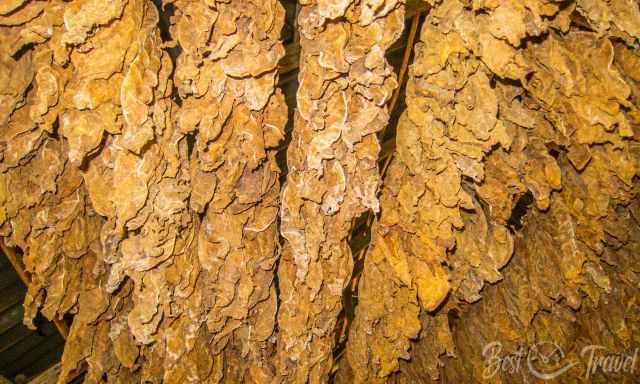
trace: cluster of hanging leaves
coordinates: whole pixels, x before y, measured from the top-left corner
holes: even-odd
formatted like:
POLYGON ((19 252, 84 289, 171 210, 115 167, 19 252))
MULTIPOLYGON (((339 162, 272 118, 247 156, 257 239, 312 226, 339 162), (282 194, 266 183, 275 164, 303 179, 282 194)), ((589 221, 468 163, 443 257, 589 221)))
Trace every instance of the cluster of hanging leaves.
MULTIPOLYGON (((338 382, 431 382, 522 382, 527 372, 505 369, 489 376, 483 348, 492 342, 503 342, 502 356, 541 342, 555 343, 568 353, 567 360, 583 359, 580 348, 591 343, 607 347, 610 352, 631 351, 640 344, 637 296, 640 278, 638 197, 640 164, 639 53, 635 45, 640 34, 640 12, 633 2, 473 1, 446 0, 432 3, 418 42, 406 92, 407 108, 399 121, 396 152, 381 193, 381 213, 373 232, 358 293, 359 300, 338 382)), ((562 377, 573 383, 584 371, 576 368, 562 377)))
MULTIPOLYGON (((405 109, 397 125, 395 155, 383 181, 380 175, 378 134, 389 122, 387 105, 398 82, 386 55, 406 24, 402 0, 311 0, 300 3, 297 18, 301 49, 298 90, 284 186, 275 156, 284 138, 288 107, 278 85, 278 63, 285 53, 280 37, 285 12, 278 0, 48 0, 8 0, 0 4, 0 235, 20 250, 31 281, 25 301, 25 323, 31 326, 38 311, 50 319, 73 315, 59 379, 62 384, 84 370, 86 382, 244 382, 273 383, 469 381, 520 382, 523 377, 504 372, 488 377, 481 350, 488 342, 503 341, 505 350, 550 339, 580 361, 580 348, 595 343, 616 351, 639 347, 640 225, 640 50, 640 7, 631 0, 493 0, 431 0, 410 67, 405 109), (348 239, 353 221, 367 210, 378 213, 360 280, 357 305, 342 360, 334 361, 336 321, 354 269, 348 239)), ((569 382, 582 372, 576 369, 563 376, 569 382)))
POLYGON ((278 170, 274 160, 275 148, 282 139, 287 112, 282 93, 275 89, 278 62, 285 52, 279 38, 285 12, 278 2, 166 2, 163 7, 174 7, 170 30, 182 52, 175 64, 161 38, 158 7, 149 0, 92 1, 20 1, 2 6, 2 31, 2 235, 24 252, 23 262, 32 279, 25 303, 25 320, 29 325, 39 309, 47 318, 75 315, 62 360, 61 382, 85 367, 87 382, 217 382, 224 376, 237 381, 268 382, 273 373, 266 357, 274 347, 271 338, 275 326, 276 296, 273 284, 277 254, 278 170), (179 93, 182 106, 176 105, 173 93, 179 93))
POLYGON ((404 9, 397 0, 388 0, 374 6, 366 2, 342 2, 320 1, 300 7, 298 22, 300 34, 301 58, 296 112, 291 141, 287 152, 288 172, 282 195, 281 230, 285 241, 279 266, 280 308, 278 315, 278 335, 277 366, 279 375, 297 383, 325 381, 331 368, 337 317, 342 308, 342 292, 349 282, 353 266, 351 252, 347 241, 352 221, 368 209, 379 211, 377 192, 380 182, 378 162, 380 148, 375 134, 384 128, 389 118, 386 105, 397 85, 393 69, 385 60, 385 52, 400 35, 404 25, 404 9))

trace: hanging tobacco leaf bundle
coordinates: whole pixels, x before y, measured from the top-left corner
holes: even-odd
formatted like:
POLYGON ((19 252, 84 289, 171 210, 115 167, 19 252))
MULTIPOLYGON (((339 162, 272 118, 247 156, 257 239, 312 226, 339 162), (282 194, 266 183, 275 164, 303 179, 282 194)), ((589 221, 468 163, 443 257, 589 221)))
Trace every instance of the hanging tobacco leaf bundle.
MULTIPOLYGON (((280 35, 287 15, 277 0, 116 0, 13 0, 0 3, 0 232, 6 245, 17 248, 30 281, 24 303, 24 323, 36 329, 36 314, 62 322, 71 318, 58 381, 65 384, 79 375, 88 382, 164 383, 489 382, 520 382, 542 372, 499 370, 487 363, 487 346, 499 345, 504 355, 551 343, 575 366, 556 377, 561 382, 611 380, 612 370, 592 368, 588 347, 601 346, 610 353, 632 353, 640 343, 638 296, 640 239, 639 166, 640 5, 631 1, 554 0, 500 1, 429 0, 418 42, 404 53, 412 61, 403 95, 406 106, 397 122, 390 119, 388 106, 398 82, 392 65, 406 21, 404 1, 306 1, 299 4, 295 15, 298 37, 285 49, 280 35), (355 268, 349 244, 355 221, 367 212, 376 215, 362 270, 355 268), (296 103, 289 106, 279 85, 279 62, 294 57, 300 45, 296 103), (353 319, 345 315, 348 330, 343 355, 336 344, 336 325, 347 294, 357 295, 353 319), (395 138, 390 167, 380 167, 379 133, 388 125, 395 138), (276 153, 286 148, 286 170, 280 171, 276 153), (289 109, 293 111, 292 131, 284 133, 289 109)), ((637 370, 617 370, 614 377, 637 382, 637 370)))
POLYGON ((404 23, 403 3, 392 0, 373 5, 366 2, 311 2, 300 7, 298 16, 301 56, 297 105, 292 136, 287 153, 288 172, 282 195, 281 218, 281 234, 286 239, 279 267, 280 306, 278 314, 278 373, 290 382, 325 382, 331 369, 335 324, 342 305, 342 292, 349 281, 353 264, 347 240, 353 220, 368 209, 379 211, 377 193, 380 182, 378 167, 379 144, 376 135, 386 124, 389 118, 385 105, 397 84, 392 68, 385 59, 385 52, 401 33, 404 23))
MULTIPOLYGON (((381 216, 375 226, 358 293, 359 301, 347 344, 347 359, 338 375, 339 380, 360 382, 381 381, 418 382, 437 380, 492 382, 498 379, 520 383, 521 375, 486 377, 483 346, 495 341, 506 342, 514 352, 520 344, 555 341, 566 350, 579 351, 573 339, 579 335, 615 349, 633 345, 636 304, 629 304, 635 273, 625 278, 616 277, 637 269, 637 261, 628 257, 639 224, 625 207, 637 200, 638 146, 636 85, 630 63, 639 57, 629 46, 637 35, 637 25, 611 20, 587 33, 575 19, 578 14, 596 20, 596 13, 638 15, 637 5, 597 11, 583 4, 513 3, 507 1, 485 7, 452 0, 433 4, 422 30, 407 89, 407 110, 399 122, 396 155, 389 169, 381 199, 381 216), (612 331, 601 334, 591 337, 597 324, 612 331), (608 233, 608 221, 618 222, 616 234, 608 233), (606 249, 616 261, 601 260, 606 249), (617 271, 608 266, 626 266, 617 271), (496 286, 483 290, 487 282, 496 286)), ((581 374, 577 369, 567 380, 573 380, 581 374)))

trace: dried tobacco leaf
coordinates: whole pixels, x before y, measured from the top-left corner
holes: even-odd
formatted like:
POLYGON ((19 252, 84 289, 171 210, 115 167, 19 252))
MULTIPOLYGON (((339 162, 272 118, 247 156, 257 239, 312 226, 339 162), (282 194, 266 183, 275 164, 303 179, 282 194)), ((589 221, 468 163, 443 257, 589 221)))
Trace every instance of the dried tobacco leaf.
MULTIPOLYGON (((431 1, 410 72, 405 111, 397 127, 396 150, 378 202, 378 143, 375 135, 389 120, 385 105, 397 83, 385 56, 405 24, 403 2, 303 2, 298 15, 302 53, 294 128, 288 154, 289 173, 280 199, 279 171, 275 158, 288 114, 284 96, 277 87, 284 11, 278 1, 165 1, 160 10, 149 0, 4 1, 0 11, 0 234, 20 250, 31 280, 25 301, 25 321, 30 327, 38 311, 50 319, 74 316, 62 361, 61 384, 84 368, 87 382, 328 382, 332 366, 333 332, 353 266, 347 240, 353 219, 367 210, 382 211, 375 226, 360 285, 358 307, 336 378, 337 382, 521 381, 518 375, 487 376, 481 351, 491 341, 502 341, 506 348, 551 340, 585 365, 580 349, 590 343, 625 351, 639 343, 637 297, 640 208, 638 201, 640 54, 635 44, 640 35, 640 6, 632 1, 431 1), (286 241, 279 264, 277 297, 275 268, 279 255, 277 217, 282 200, 281 231, 286 241), (172 15, 167 33, 175 42, 162 42, 160 12, 172 15)), ((563 377, 568 383, 577 380, 578 370, 563 377)))
MULTIPOLYGON (((637 379, 637 371, 604 372, 600 369, 588 372, 591 345, 602 346, 608 353, 632 352, 639 340, 637 331, 637 304, 634 297, 638 295, 638 261, 632 255, 637 254, 640 225, 626 206, 630 199, 637 201, 638 191, 637 185, 612 194, 604 187, 598 192, 606 197, 605 215, 594 215, 584 210, 584 204, 593 199, 593 191, 582 188, 588 179, 611 181, 618 186, 622 183, 607 165, 607 157, 593 158, 583 174, 578 174, 564 157, 560 166, 565 170, 562 193, 554 194, 549 211, 528 214, 522 233, 517 236, 513 261, 504 271, 505 281, 486 290, 480 303, 468 307, 452 325, 452 335, 457 358, 444 360, 443 380, 472 379, 478 382, 521 382, 523 374, 533 377, 526 367, 519 373, 501 372, 488 367, 479 353, 491 343, 500 346, 502 355, 513 353, 523 346, 530 348, 542 347, 545 343, 561 350, 564 355, 561 364, 578 363, 576 367, 563 373, 559 378, 562 382, 574 382, 579 379, 602 380, 610 375, 631 380, 637 379), (599 242, 599 249, 592 249, 593 231, 608 232, 599 242), (621 230, 614 234, 608 234, 612 225, 621 230)), ((414 375, 404 378, 409 381, 420 380, 420 374, 415 370, 414 375)), ((415 354, 420 361, 420 345, 415 354)), ((541 363, 540 369, 550 368, 541 363)))
MULTIPOLYGON (((7 38, 18 28, 14 44, 3 44, 2 48, 31 44, 19 57, 19 62, 12 61, 13 52, 3 52, 7 69, 20 72, 2 94, 12 99, 3 127, 4 153, 2 167, 7 188, 15 197, 5 201, 6 220, 3 231, 24 251, 24 264, 33 277, 25 303, 25 321, 30 322, 39 307, 48 318, 61 317, 68 312, 75 315, 65 352, 59 381, 63 382, 86 361, 88 380, 131 375, 139 352, 139 344, 152 342, 159 321, 138 324, 139 319, 162 318, 162 312, 147 299, 150 293, 158 294, 167 286, 150 284, 154 277, 163 281, 166 267, 155 270, 145 279, 145 271, 184 251, 191 224, 187 203, 189 188, 181 168, 186 164, 186 143, 179 144, 182 135, 172 129, 167 88, 172 62, 162 50, 158 27, 158 13, 153 3, 141 0, 125 2, 94 1, 52 2, 30 2, 10 17, 31 14, 18 27, 8 22, 7 38), (116 323, 136 340, 119 338, 110 327, 116 323), (35 32, 41 39, 19 40, 35 32), (130 281, 122 282, 125 275, 138 284, 132 289, 130 281), (119 345, 118 352, 114 356, 114 345, 119 345), (125 354, 122 343, 128 341, 125 354), (150 282, 143 288, 142 279, 150 282)), ((169 306, 167 291, 163 291, 164 305, 169 306)))
POLYGON ((294 128, 287 155, 288 169, 287 180, 282 192, 281 231, 286 241, 279 266, 280 308, 278 314, 278 341, 277 362, 278 374, 289 382, 325 382, 332 365, 333 332, 341 306, 342 291, 348 283, 352 268, 351 254, 347 242, 352 220, 368 209, 378 212, 379 208, 376 194, 380 183, 377 166, 379 149, 376 133, 384 127, 389 117, 385 106, 397 84, 391 67, 383 55, 401 33, 404 23, 404 3, 390 0, 373 5, 366 2, 347 2, 335 3, 324 1, 302 3, 298 15, 301 51, 299 82, 294 128))
MULTIPOLYGON (((204 214, 197 236, 197 244, 194 249, 201 270, 195 288, 202 299, 201 307, 192 308, 201 314, 173 329, 167 351, 176 367, 193 380, 194 374, 188 369, 194 358, 217 359, 207 379, 215 382, 222 376, 229 382, 270 382, 275 374, 269 358, 275 348, 271 337, 274 331, 277 303, 274 280, 278 252, 277 217, 279 201, 279 170, 275 160, 276 148, 284 135, 287 109, 282 92, 275 87, 278 79, 277 64, 285 52, 279 36, 284 22, 284 10, 277 0, 246 2, 232 0, 214 4, 208 1, 175 1, 171 31, 183 50, 177 60, 175 81, 183 103, 177 117, 180 132, 195 134, 195 147, 191 162, 192 182, 190 209, 204 214), (198 352, 192 342, 186 347, 177 341, 185 339, 181 326, 196 330, 201 326, 202 341, 210 346, 198 352)), ((204 381, 208 376, 201 376, 198 380, 204 381)))
MULTIPOLYGON (((30 1, 14 5, 19 7, 14 13, 7 13, 1 18, 2 40, 0 47, 2 59, 2 138, 2 161, 0 167, 2 174, 2 234, 6 236, 9 244, 19 247, 23 253, 23 261, 31 280, 25 300, 25 323, 34 328, 33 319, 39 310, 50 319, 61 318, 68 312, 76 315, 66 348, 60 382, 66 382, 69 373, 77 368, 80 361, 87 360, 92 370, 99 360, 108 356, 99 351, 98 340, 93 334, 109 330, 109 322, 104 319, 111 300, 101 285, 99 241, 100 230, 104 221, 93 209, 79 168, 74 164, 73 151, 75 143, 62 140, 58 130, 66 113, 68 102, 67 89, 74 80, 74 68, 68 64, 67 49, 62 41, 67 3, 55 1, 48 2, 30 1)), ((100 366, 100 373, 120 369, 116 359, 100 366)))
MULTIPOLYGON (((636 198, 638 165, 635 101, 630 83, 611 63, 614 59, 613 43, 600 35, 620 36, 618 26, 595 29, 597 33, 582 31, 567 16, 575 9, 584 14, 583 2, 560 5, 534 0, 521 5, 506 1, 471 6, 456 0, 445 0, 431 8, 418 42, 407 88, 407 109, 398 127, 396 156, 389 169, 381 199, 382 215, 375 226, 358 294, 359 301, 347 344, 348 367, 343 363, 337 381, 387 381, 409 382, 438 380, 444 371, 446 381, 492 381, 482 376, 482 345, 496 339, 522 344, 531 340, 531 332, 518 328, 532 323, 537 311, 542 323, 534 326, 539 335, 556 335, 562 330, 548 321, 544 312, 563 305, 565 312, 578 311, 584 322, 596 324, 599 317, 590 315, 613 287, 614 280, 595 255, 603 252, 607 237, 598 221, 606 217, 619 217, 615 207, 625 206, 636 198), (518 269, 527 275, 510 275, 511 265, 499 272, 509 261, 514 249, 513 232, 517 233, 520 250, 527 246, 533 256, 518 269), (542 230, 522 217, 530 199, 536 204, 536 217, 552 218, 542 230), (496 284, 493 302, 484 299, 478 304, 485 282, 496 284), (545 239, 527 241, 527 237, 539 233, 556 238, 559 246, 545 239), (463 311, 465 325, 449 324, 463 311), (499 283, 505 274, 511 282, 508 288, 499 283), (531 295, 542 296, 536 308, 531 295), (518 321, 509 320, 514 313, 522 313, 518 321), (592 309, 579 310, 586 300, 592 309), (565 195, 577 200, 560 203, 565 195), (454 358, 461 348, 464 352, 461 359, 454 358), (522 40, 537 37, 522 45, 522 40)), ((630 64, 637 56, 618 42, 618 55, 630 64)), ((625 314, 624 294, 613 299, 625 314)), ((628 3, 626 13, 637 12, 637 4, 628 3)), ((622 228, 638 226, 627 219, 622 228)), ((559 339, 570 344, 571 335, 559 339)), ((508 378, 516 383, 521 376, 508 378)))
POLYGON ((39 309, 49 318, 75 313, 59 381, 63 382, 86 361, 88 381, 219 381, 230 370, 222 365, 223 348, 231 361, 250 360, 233 380, 269 381, 273 374, 268 361, 277 303, 273 283, 277 248, 276 219, 279 197, 278 168, 275 163, 275 149, 284 135, 286 107, 282 93, 275 90, 277 62, 285 52, 279 40, 284 14, 279 2, 251 3, 176 2, 175 32, 182 49, 175 76, 185 106, 180 110, 171 102, 173 65, 160 37, 158 8, 149 0, 110 1, 78 0, 69 2, 9 4, 0 9, 0 26, 3 30, 1 75, 2 81, 2 233, 23 250, 25 264, 34 277, 26 301, 26 321, 30 321, 39 309), (196 150, 191 157, 186 135, 195 132, 196 150), (201 77, 192 70, 204 64, 201 77), (204 222, 195 214, 205 211, 204 222))

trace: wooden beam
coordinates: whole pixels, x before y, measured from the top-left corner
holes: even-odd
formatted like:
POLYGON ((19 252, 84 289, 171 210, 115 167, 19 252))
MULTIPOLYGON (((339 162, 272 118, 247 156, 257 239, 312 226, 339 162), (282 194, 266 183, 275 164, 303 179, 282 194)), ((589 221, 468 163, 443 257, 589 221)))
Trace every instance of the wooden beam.
POLYGON ((25 286, 29 285, 30 280, 25 271, 20 260, 18 258, 14 250, 6 245, 5 238, 0 243, 0 247, 7 258, 12 265, 17 274, 24 284, 25 286))
MULTIPOLYGON (((29 287, 30 280, 23 266, 21 261, 18 257, 14 249, 7 245, 5 239, 0 240, 0 247, 5 255, 12 265, 14 269, 26 287, 29 287)), ((67 326, 64 322, 57 318, 53 318, 53 322, 56 328, 62 337, 66 340, 68 336, 69 331, 67 326)))
POLYGON ((59 375, 61 368, 61 363, 58 363, 48 368, 46 371, 45 371, 30 381, 30 384, 55 384, 59 375))
MULTIPOLYGON (((17 255, 14 249, 10 247, 6 244, 5 239, 0 239, 0 247, 21 280, 25 286, 29 287, 30 279, 25 270, 21 261, 17 255)), ((60 363, 57 363, 42 374, 35 378, 31 383, 56 383, 60 368, 60 363)), ((61 336, 65 341, 68 337, 69 331, 67 325, 62 321, 60 319, 54 318, 52 322, 61 336)), ((85 371, 81 369, 70 376, 69 383, 82 374, 85 371)))

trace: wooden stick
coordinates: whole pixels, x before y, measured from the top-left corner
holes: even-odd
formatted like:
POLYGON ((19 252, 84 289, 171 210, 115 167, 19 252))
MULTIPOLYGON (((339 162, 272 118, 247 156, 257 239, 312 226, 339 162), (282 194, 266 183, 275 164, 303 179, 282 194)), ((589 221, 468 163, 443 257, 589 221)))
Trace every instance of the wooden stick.
POLYGON ((398 78, 398 86, 394 92, 390 103, 389 110, 390 115, 395 109, 398 101, 402 86, 405 80, 405 76, 408 69, 409 60, 410 60, 413 49, 414 42, 423 9, 419 7, 418 9, 414 17, 413 17, 408 38, 403 57, 403 61, 401 67, 398 78))

